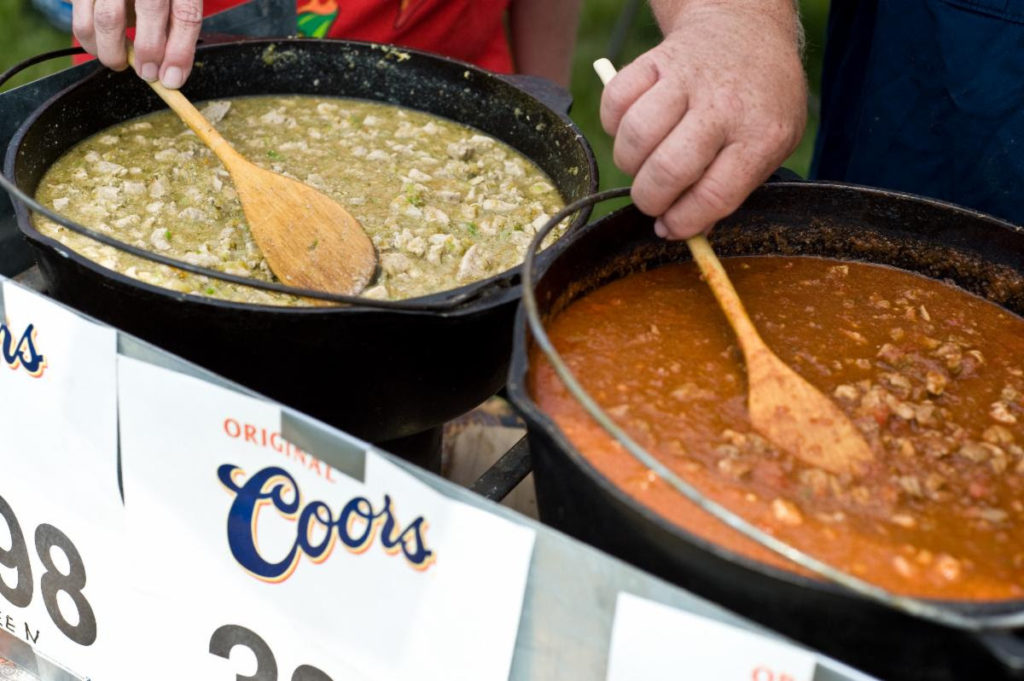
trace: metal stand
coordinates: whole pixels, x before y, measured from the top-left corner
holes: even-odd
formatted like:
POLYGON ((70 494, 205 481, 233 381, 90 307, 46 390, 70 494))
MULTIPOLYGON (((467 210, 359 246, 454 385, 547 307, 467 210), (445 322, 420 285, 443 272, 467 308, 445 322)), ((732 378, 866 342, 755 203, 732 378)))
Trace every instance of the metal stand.
MULTIPOLYGON (((258 37, 285 36, 295 33, 296 18, 294 0, 253 0, 237 7, 207 18, 203 26, 203 31, 258 37)), ((94 63, 87 63, 67 69, 0 94, 0 157, 5 154, 11 138, 24 120, 45 101, 99 67, 94 63)), ((11 200, 6 192, 0 192, 0 272, 36 290, 43 290, 42 277, 34 264, 31 252, 19 233, 11 200)), ((79 677, 42 656, 22 641, 0 631, 0 656, 7 659, 31 676, 47 681, 73 681, 79 677)))

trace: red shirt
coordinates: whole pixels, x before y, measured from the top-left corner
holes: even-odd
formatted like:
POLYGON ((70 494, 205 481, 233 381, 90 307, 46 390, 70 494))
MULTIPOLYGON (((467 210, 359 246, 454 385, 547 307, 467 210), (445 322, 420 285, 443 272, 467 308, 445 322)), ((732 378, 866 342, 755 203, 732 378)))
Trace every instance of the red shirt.
MULTIPOLYGON (((297 0, 297 29, 300 34, 315 38, 331 37, 387 43, 423 50, 463 60, 493 71, 508 73, 514 69, 504 23, 504 15, 510 0, 297 0)), ((204 0, 204 17, 240 4, 245 0, 204 0)))

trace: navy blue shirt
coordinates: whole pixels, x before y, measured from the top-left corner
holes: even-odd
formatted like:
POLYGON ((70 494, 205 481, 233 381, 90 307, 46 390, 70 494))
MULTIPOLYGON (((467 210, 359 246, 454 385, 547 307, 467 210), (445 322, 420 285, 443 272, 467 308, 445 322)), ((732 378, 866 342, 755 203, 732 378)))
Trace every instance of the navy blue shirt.
POLYGON ((823 72, 821 122, 811 176, 910 192, 958 203, 1024 225, 1024 0, 832 0, 823 72))

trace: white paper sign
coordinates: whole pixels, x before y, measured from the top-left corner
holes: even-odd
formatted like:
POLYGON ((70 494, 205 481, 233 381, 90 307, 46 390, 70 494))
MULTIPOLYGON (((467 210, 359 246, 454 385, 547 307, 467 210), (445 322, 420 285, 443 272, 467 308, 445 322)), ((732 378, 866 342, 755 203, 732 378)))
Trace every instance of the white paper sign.
POLYGON ((117 556, 121 550, 123 509, 117 483, 116 332, 87 321, 40 295, 2 281, 4 315, 0 336, 0 472, 0 581, 0 627, 78 673, 103 679, 115 666, 120 639, 121 578, 117 556))
POLYGON ((726 681, 812 681, 815 668, 815 656, 811 653, 772 639, 625 593, 619 593, 617 600, 609 656, 607 679, 611 681, 676 681, 683 679, 726 681))
POLYGON ((119 362, 121 440, 125 496, 133 553, 131 566, 147 578, 136 602, 174 615, 158 620, 132 644, 134 649, 173 656, 189 668, 147 667, 147 678, 232 679, 273 663, 278 679, 503 680, 508 677, 534 538, 533 531, 445 498, 375 453, 366 453, 363 480, 352 478, 303 453, 280 438, 280 410, 271 404, 124 357, 119 362), (246 666, 208 653, 213 639, 215 649, 240 640, 246 666))

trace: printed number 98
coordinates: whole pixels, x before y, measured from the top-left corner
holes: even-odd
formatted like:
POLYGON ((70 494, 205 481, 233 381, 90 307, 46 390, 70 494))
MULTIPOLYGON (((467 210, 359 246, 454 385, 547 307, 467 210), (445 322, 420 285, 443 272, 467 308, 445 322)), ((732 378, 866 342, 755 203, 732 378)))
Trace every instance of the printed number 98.
MULTIPOLYGON (((40 589, 45 607, 55 626, 73 642, 89 647, 97 638, 95 614, 82 592, 86 582, 85 569, 80 554, 70 539, 59 528, 43 523, 36 528, 34 539, 36 552, 45 569, 40 579, 40 589), (75 605, 77 613, 77 624, 72 625, 60 610, 57 595, 60 591, 66 593, 75 605), (53 562, 52 551, 55 547, 61 550, 70 566, 67 574, 61 573, 53 562)), ((34 586, 28 550, 23 533, 12 508, 4 499, 0 496, 0 514, 8 527, 11 538, 11 545, 9 549, 0 548, 0 564, 16 571, 16 580, 13 588, 0 576, 0 592, 13 606, 26 607, 32 601, 34 586)))

